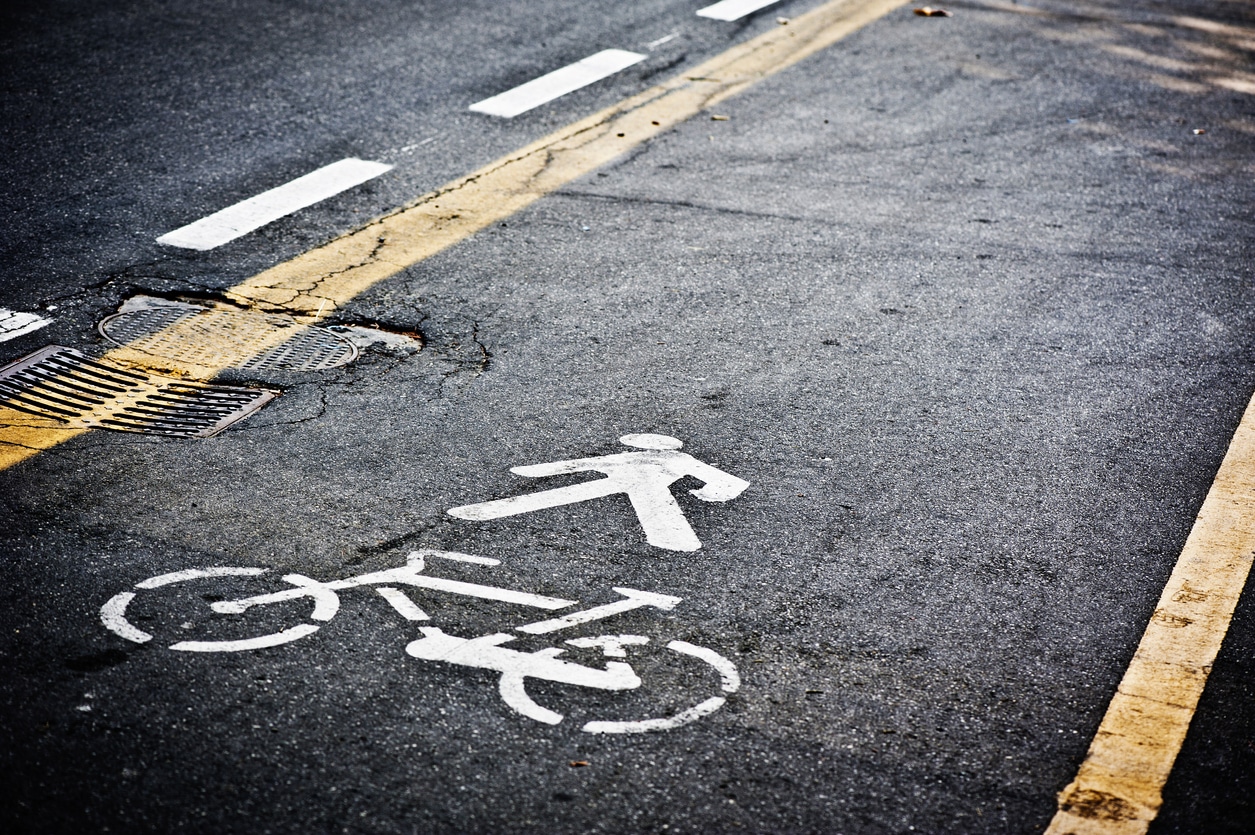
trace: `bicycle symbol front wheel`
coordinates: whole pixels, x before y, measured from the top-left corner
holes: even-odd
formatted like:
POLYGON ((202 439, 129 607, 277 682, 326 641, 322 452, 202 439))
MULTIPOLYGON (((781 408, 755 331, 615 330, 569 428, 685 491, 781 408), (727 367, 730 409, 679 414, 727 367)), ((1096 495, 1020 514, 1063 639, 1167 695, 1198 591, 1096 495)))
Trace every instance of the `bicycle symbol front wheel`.
MULTIPOLYGON (((593 719, 585 721, 581 728, 585 732, 599 734, 631 734, 670 730, 690 723, 719 710, 740 686, 740 677, 735 665, 712 649, 677 640, 667 643, 660 657, 656 647, 645 649, 643 658, 633 659, 636 665, 653 660, 665 667, 677 662, 689 668, 674 683, 677 688, 663 686, 663 680, 656 676, 658 664, 644 664, 641 677, 625 662, 612 660, 605 663, 605 669, 560 660, 565 648, 549 647, 519 658, 519 663, 503 669, 499 684, 500 697, 513 710, 535 721, 555 725, 563 721, 564 715, 541 705, 526 691, 529 682, 543 688, 545 682, 575 684, 584 687, 582 700, 586 709, 598 693, 613 700, 612 693, 640 692, 642 700, 649 704, 655 694, 648 691, 677 689, 690 691, 695 681, 710 682, 710 676, 683 664, 683 659, 697 659, 719 676, 719 693, 651 718, 624 720, 593 719), (523 663, 522 658, 537 658, 535 663, 523 663)), ((600 649, 606 658, 626 658, 628 646, 636 650, 650 644, 650 639, 637 635, 601 635, 567 640, 566 644, 581 649, 600 649)), ((446 656, 445 660, 468 663, 446 656)), ((599 709, 595 706, 590 710, 595 716, 599 709)))
MULTIPOLYGON (((726 703, 727 695, 719 695, 709 697, 695 705, 666 717, 629 721, 588 721, 581 727, 584 732, 599 734, 628 734, 670 730, 697 720, 718 710, 726 703)), ((666 646, 668 650, 702 660, 717 671, 721 680, 721 691, 730 696, 740 688, 740 675, 731 661, 708 648, 677 640, 669 642, 666 646)))

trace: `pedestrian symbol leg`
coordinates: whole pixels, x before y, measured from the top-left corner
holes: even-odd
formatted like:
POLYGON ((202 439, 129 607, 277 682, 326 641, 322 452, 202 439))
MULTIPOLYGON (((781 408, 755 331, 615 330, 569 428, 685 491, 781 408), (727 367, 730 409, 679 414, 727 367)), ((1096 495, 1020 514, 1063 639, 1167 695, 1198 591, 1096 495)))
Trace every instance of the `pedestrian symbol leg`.
POLYGON ((676 551, 695 551, 701 548, 701 543, 689 524, 682 510, 666 486, 638 485, 628 493, 633 507, 646 534, 646 541, 653 546, 676 551))

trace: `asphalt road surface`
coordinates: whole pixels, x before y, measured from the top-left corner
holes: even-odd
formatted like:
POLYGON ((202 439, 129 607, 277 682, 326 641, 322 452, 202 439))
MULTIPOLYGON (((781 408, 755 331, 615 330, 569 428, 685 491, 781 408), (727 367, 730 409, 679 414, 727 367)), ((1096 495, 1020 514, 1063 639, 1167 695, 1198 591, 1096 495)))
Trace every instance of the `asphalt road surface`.
MULTIPOLYGON (((1042 833, 1082 763, 1175 566, 1255 388, 1255 7, 1239 1, 962 0, 935 18, 901 6, 681 121, 485 227, 354 292, 320 323, 379 330, 354 361, 328 370, 225 369, 217 381, 281 394, 214 438, 189 439, 92 429, 0 471, 0 827, 9 832, 382 833, 511 832, 1042 833)), ((76 2, 12 3, 0 16, 0 308, 48 322, 0 342, 0 365, 55 343, 100 358, 113 348, 96 325, 135 297, 227 306, 230 289, 597 111, 801 20, 818 0, 783 0, 731 22, 696 15, 704 2, 76 2), (347 157, 392 165, 385 173, 211 249, 158 244, 160 236, 347 157), (472 111, 470 106, 608 48, 643 56, 629 67, 510 119, 472 111)), ((1242 596, 1163 795, 1151 833, 1248 833, 1255 821, 1255 602, 1242 596)))

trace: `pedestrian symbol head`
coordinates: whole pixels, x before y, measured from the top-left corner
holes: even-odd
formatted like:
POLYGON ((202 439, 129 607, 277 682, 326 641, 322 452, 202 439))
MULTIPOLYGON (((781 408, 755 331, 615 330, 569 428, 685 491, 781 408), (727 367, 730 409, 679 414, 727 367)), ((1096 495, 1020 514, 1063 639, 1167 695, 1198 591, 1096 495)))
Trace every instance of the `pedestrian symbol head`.
POLYGON ((652 450, 678 450, 684 445, 679 439, 666 435, 646 433, 624 435, 620 438, 620 442, 626 445, 638 448, 652 450))

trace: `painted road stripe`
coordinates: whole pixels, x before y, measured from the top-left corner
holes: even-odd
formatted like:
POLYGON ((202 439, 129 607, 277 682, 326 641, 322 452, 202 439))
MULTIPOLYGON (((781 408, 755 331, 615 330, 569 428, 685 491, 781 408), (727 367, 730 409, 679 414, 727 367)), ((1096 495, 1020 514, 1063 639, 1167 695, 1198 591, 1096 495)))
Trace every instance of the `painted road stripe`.
POLYGON ((1151 619, 1074 781, 1059 794, 1058 811, 1047 831, 1048 835, 1139 835, 1146 832, 1162 803, 1161 792, 1176 759, 1251 568, 1255 547, 1255 398, 1249 404, 1151 619))
POLYGON ((282 185, 247 199, 157 238, 157 243, 201 251, 218 247, 274 221, 361 184, 390 170, 392 165, 353 158, 347 158, 318 169, 282 185))
MULTIPOLYGON (((409 205, 337 239, 251 277, 227 292, 237 302, 263 310, 284 311, 311 325, 371 287, 505 219, 545 196, 712 106, 826 48, 904 4, 905 0, 830 0, 807 14, 733 47, 682 74, 561 129, 413 201, 409 205)), ((87 431, 0 407, 0 471, 87 431)), ((107 360, 149 368, 154 358, 125 347, 108 352, 107 360)), ((168 327, 161 337, 177 340, 191 318, 168 327)), ((164 372, 179 374, 176 361, 162 358, 164 372)), ((274 346, 259 345, 258 354, 274 346)))
POLYGON ((511 118, 567 94, 601 80, 645 59, 646 55, 615 49, 607 49, 502 93, 471 105, 469 110, 505 118, 511 118))
POLYGON ((0 342, 7 341, 37 330, 51 324, 50 320, 33 313, 15 311, 0 307, 0 342))
POLYGON ((779 0, 720 0, 722 1, 696 11, 698 16, 721 21, 734 21, 761 9, 779 2, 779 0))

